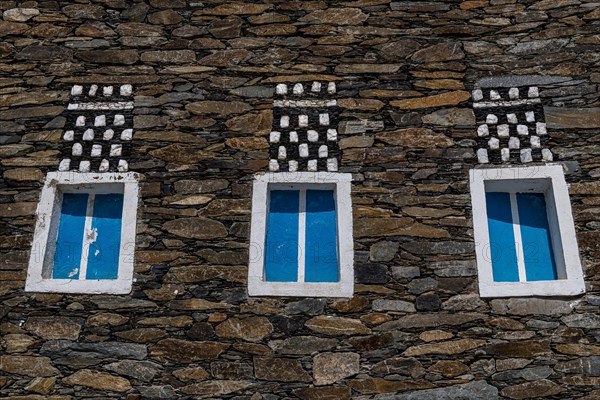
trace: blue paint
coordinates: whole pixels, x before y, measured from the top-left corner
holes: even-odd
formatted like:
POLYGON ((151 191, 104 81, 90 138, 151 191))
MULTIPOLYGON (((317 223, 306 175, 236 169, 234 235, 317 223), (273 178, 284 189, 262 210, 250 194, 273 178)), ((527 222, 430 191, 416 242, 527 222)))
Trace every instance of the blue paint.
POLYGON ((526 274, 526 280, 531 281, 554 280, 558 279, 551 241, 550 231, 548 222, 546 204, 544 194, 538 193, 517 193, 517 201, 519 214, 521 234, 523 245, 524 258, 526 274))
POLYGON ((269 209, 266 228, 265 253, 265 280, 275 282, 294 282, 298 281, 298 254, 299 204, 299 191, 289 190, 271 190, 270 197, 269 209))
POLYGON ((88 194, 63 193, 61 212, 60 216, 52 276, 55 279, 78 279, 79 275, 86 215, 88 198, 88 194))
POLYGON ((508 193, 496 192, 486 192, 486 204, 488 220, 488 226, 490 238, 489 255, 492 261, 493 279, 497 282, 518 282, 519 280, 517 257, 511 209, 510 196, 508 193))
POLYGON ((88 260, 86 279, 117 279, 121 237, 123 202, 123 194, 97 194, 95 197, 91 226, 91 230, 96 232, 96 240, 91 243, 89 247, 88 260))
POLYGON ((306 246, 305 265, 305 282, 339 282, 337 246, 337 235, 335 202, 333 191, 329 190, 307 190, 306 195, 306 231, 305 242, 306 246))

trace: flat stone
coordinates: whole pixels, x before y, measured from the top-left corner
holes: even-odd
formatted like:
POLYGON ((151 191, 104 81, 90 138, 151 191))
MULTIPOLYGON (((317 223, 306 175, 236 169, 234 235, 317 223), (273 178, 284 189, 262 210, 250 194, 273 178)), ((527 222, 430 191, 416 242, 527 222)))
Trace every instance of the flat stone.
POLYGON ((353 337, 347 340, 353 347, 359 351, 368 351, 375 350, 386 347, 390 345, 394 342, 394 337, 392 333, 386 331, 386 333, 374 335, 359 337, 353 337))
POLYGON ((390 374, 398 374, 406 376, 409 376, 414 379, 419 379, 426 373, 421 363, 415 358, 409 357, 395 356, 373 365, 371 372, 389 375, 390 374))
POLYGON ((417 297, 415 302, 415 306, 418 311, 438 311, 441 305, 441 301, 437 293, 423 293, 417 297))
POLYGON ((486 343, 486 340, 466 339, 460 339, 458 340, 445 342, 420 345, 410 347, 402 354, 405 356, 418 356, 428 354, 459 354, 480 347, 486 343))
POLYGON ((272 5, 268 4, 257 4, 235 3, 230 3, 221 5, 211 8, 204 8, 195 12, 194 15, 221 15, 225 16, 232 15, 241 15, 260 14, 264 12, 268 9, 272 8, 272 5))
POLYGON ((32 380, 25 388, 25 390, 43 395, 48 394, 55 384, 57 379, 56 377, 44 378, 39 377, 32 380))
POLYGON ((382 101, 373 99, 363 99, 347 98, 337 99, 337 106, 344 109, 353 110, 364 110, 377 111, 384 107, 385 104, 382 101))
POLYGON ((239 88, 233 89, 230 93, 237 96, 253 98, 270 98, 274 95, 275 89, 273 86, 246 86, 239 88))
POLYGON ((349 313, 360 312, 366 310, 369 306, 369 301, 366 297, 354 295, 351 299, 347 300, 340 300, 330 305, 332 309, 342 313, 349 313))
POLYGON ((498 299, 492 300, 491 305, 493 312, 499 314, 522 315, 552 315, 554 316, 568 314, 572 312, 572 307, 570 302, 561 300, 537 298, 522 299, 515 298, 511 299, 498 299))
POLYGON ((202 101, 188 104, 186 107, 187 110, 194 114, 200 115, 209 114, 227 115, 244 113, 251 110, 251 106, 245 103, 236 101, 231 102, 221 101, 202 101))
POLYGON ((331 387, 306 387, 293 390, 293 394, 302 400, 350 400, 351 396, 351 392, 350 388, 343 386, 335 386, 331 387))
POLYGON ((367 334, 371 333, 371 330, 363 325, 360 321, 348 318, 327 316, 318 316, 309 320, 305 323, 306 327, 316 332, 324 334, 335 335, 346 335, 367 334))
POLYGON ((161 361, 169 360, 184 363, 189 363, 204 360, 209 360, 218 358, 221 353, 229 348, 231 344, 225 343, 207 341, 203 342, 194 342, 177 339, 163 339, 155 345, 150 345, 150 356, 154 359, 161 361))
POLYGON ((137 62, 139 58, 136 50, 91 50, 89 51, 78 51, 76 54, 77 58, 90 63, 107 64, 112 64, 131 65, 137 62))
POLYGON ((177 25, 185 19, 177 12, 169 9, 170 10, 165 10, 149 14, 147 18, 148 22, 152 24, 169 26, 170 25, 177 25))
POLYGON ((5 349, 6 353, 19 353, 24 352, 31 346, 36 343, 35 339, 28 335, 22 334, 5 334, 2 338, 2 344, 5 349))
POLYGON ((408 301, 396 300, 379 299, 375 299, 372 303, 373 310, 378 311, 382 311, 407 312, 416 312, 414 304, 408 301))
POLYGON ((327 303, 322 299, 304 299, 299 301, 288 303, 285 309, 285 314, 300 314, 317 315, 322 313, 327 303))
POLYGON ((254 368, 256 378, 261 380, 281 382, 311 382, 312 380, 308 374, 303 368, 299 360, 286 358, 276 358, 256 357, 254 360, 254 368))
POLYGON ((4 371, 5 373, 23 375, 34 377, 48 377, 60 375, 60 371, 52 366, 50 358, 46 357, 28 356, 0 356, 0 370, 4 371))
POLYGON ((495 373, 497 374, 492 375, 492 379, 502 381, 510 381, 518 379, 523 379, 527 381, 533 381, 546 378, 550 376, 553 372, 552 368, 545 366, 537 366, 518 370, 511 370, 495 373))
POLYGON ((149 63, 167 63, 171 64, 186 63, 192 63, 196 62, 196 53, 191 50, 160 50, 158 51, 149 51, 142 53, 140 58, 142 62, 149 63))
POLYGON ((551 381, 544 379, 533 382, 528 382, 521 384, 504 388, 501 392, 502 396, 517 400, 533 398, 538 398, 554 396, 566 390, 559 385, 551 381))
POLYGON ((420 62, 436 62, 458 60, 462 59, 466 56, 462 49, 462 44, 459 42, 450 42, 446 43, 442 43, 425 48, 414 53, 411 58, 413 61, 420 62))
POLYGON ((429 242, 413 241, 401 244, 402 248, 414 254, 420 255, 443 254, 451 255, 466 254, 470 254, 474 252, 475 248, 473 243, 469 242, 444 241, 440 242, 429 242))
POLYGON ((581 358, 574 360, 560 362, 555 365, 554 368, 557 371, 570 374, 581 374, 591 376, 600 376, 600 356, 593 356, 591 357, 581 358))
POLYGON ((181 237, 197 239, 212 239, 226 237, 228 234, 227 230, 221 222, 206 218, 199 217, 197 218, 182 218, 168 221, 162 226, 166 231, 170 233, 181 237))
POLYGON ((222 323, 215 328, 215 332, 218 336, 230 338, 237 338, 250 341, 260 341, 273 332, 273 326, 266 317, 249 317, 243 319, 231 318, 222 323))
POLYGON ((546 119, 547 127, 553 129, 570 129, 581 128, 585 129, 600 128, 600 108, 582 108, 550 107, 544 107, 544 111, 546 119))
POLYGON ((290 35, 296 33, 297 29, 296 27, 290 24, 270 24, 267 25, 250 28, 249 27, 248 31, 256 35, 261 36, 285 36, 290 35))
POLYGON ((417 109, 437 107, 457 105, 470 99, 470 93, 465 91, 454 91, 435 95, 417 98, 392 101, 389 103, 394 107, 405 109, 417 109))
POLYGON ((319 354, 313 358, 313 375, 315 385, 329 385, 337 382, 342 379, 358 374, 360 367, 359 362, 360 358, 359 354, 347 352, 345 353, 323 353, 319 354))
POLYGON ((583 314, 574 314, 566 316, 561 319, 562 322, 569 327, 589 329, 596 329, 600 328, 600 315, 591 313, 585 313, 583 314))
POLYGON ((529 357, 545 355, 551 353, 549 341, 546 340, 542 341, 527 341, 499 343, 489 345, 482 349, 486 353, 491 355, 498 356, 522 358, 529 358, 529 357))
POLYGON ((131 384, 127 379, 111 375, 107 373, 99 372, 87 369, 83 369, 67 377, 62 379, 63 383, 70 386, 75 386, 75 385, 93 388, 99 390, 105 390, 111 392, 125 392, 131 389, 131 384))
POLYGON ((190 367, 188 368, 180 369, 173 371, 173 375, 178 379, 183 382, 194 381, 200 381, 205 379, 210 375, 207 371, 200 367, 190 367))
POLYGON ((162 386, 137 386, 136 388, 140 393, 143 398, 154 399, 159 399, 164 398, 171 399, 175 397, 176 393, 172 386, 168 385, 164 385, 162 386))
POLYGON ((325 10, 320 10, 314 11, 299 19, 301 21, 314 22, 337 25, 356 25, 361 23, 368 19, 369 15, 356 8, 336 8, 338 7, 325 10))
POLYGON ((509 75, 507 76, 486 77, 481 79, 475 83, 475 87, 486 88, 504 87, 503 88, 526 86, 543 86, 566 82, 573 79, 569 77, 537 75, 509 75))
POLYGON ((423 148, 428 149, 434 147, 446 148, 451 146, 455 143, 452 139, 441 133, 436 132, 430 129, 422 128, 409 128, 400 130, 383 132, 376 135, 376 138, 388 144, 411 148, 423 148))
POLYGON ((180 391, 185 394, 206 396, 207 395, 225 395, 247 389, 255 384, 251 381, 223 380, 214 380, 190 385, 182 387, 180 391))
POLYGON ((247 280, 247 268, 220 266, 191 266, 189 267, 183 267, 171 268, 169 272, 165 277, 165 282, 190 283, 197 283, 215 279, 221 279, 230 282, 245 283, 247 280))
POLYGON ((452 378, 463 374, 469 371, 469 367, 463 363, 459 361, 451 360, 442 360, 437 362, 428 369, 429 372, 433 372, 438 373, 446 377, 452 378))
POLYGON ((227 18, 217 19, 211 22, 209 26, 209 31, 215 38, 220 39, 227 39, 236 38, 240 36, 243 23, 242 19, 238 17, 233 16, 227 18))
POLYGON ((127 359, 142 360, 146 358, 148 354, 146 345, 111 341, 96 343, 80 343, 67 340, 52 340, 44 343, 40 351, 41 354, 48 355, 53 355, 61 353, 79 352, 92 353, 89 355, 96 358, 109 357, 120 359, 125 358, 127 359))
POLYGON ((437 313, 421 313, 413 315, 409 315, 401 317, 396 320, 387 322, 373 329, 380 331, 396 330, 397 329, 422 328, 448 326, 455 326, 485 318, 485 314, 475 313, 468 313, 452 314, 441 312, 437 313))
POLYGON ((396 73, 400 69, 400 65, 396 64, 341 64, 335 67, 335 72, 339 74, 385 74, 396 73))
POLYGON ((401 217, 399 218, 362 218, 355 220, 354 227, 354 234, 356 238, 369 237, 407 236, 413 236, 431 238, 444 238, 449 237, 449 233, 444 229, 433 227, 429 225, 421 224, 410 218, 401 217))
POLYGON ((369 256, 370 260, 374 262, 384 262, 391 261, 395 256, 398 251, 399 247, 399 243, 391 241, 381 241, 374 244, 370 246, 369 256))
POLYGON ((7 10, 3 12, 3 17, 5 21, 20 22, 25 22, 36 16, 40 14, 39 10, 35 8, 13 8, 7 10))
POLYGON ((235 380, 242 379, 252 379, 254 376, 253 369, 252 365, 246 363, 234 362, 216 361, 211 363, 211 372, 213 377, 219 379, 231 379, 235 380))
POLYGON ((30 317, 25 324, 25 329, 37 336, 47 340, 56 339, 62 339, 77 340, 81 330, 81 325, 69 318, 57 316, 55 317, 30 317))
POLYGON ((415 13, 425 13, 439 11, 446 11, 450 9, 450 4, 435 3, 416 1, 400 1, 390 3, 390 6, 393 11, 401 11, 415 13))
POLYGON ((160 329, 156 328, 138 328, 130 330, 126 331, 122 331, 115 333, 115 336, 128 341, 132 341, 138 343, 143 343, 154 342, 167 336, 166 332, 160 329))
POLYGON ((550 39, 548 40, 535 40, 523 42, 518 44, 512 48, 508 50, 509 53, 518 55, 541 54, 555 53, 560 51, 571 41, 568 39, 550 39))
MULTIPOLYGON (((395 392, 410 390, 431 388, 433 386, 429 383, 420 381, 416 382, 408 380, 405 381, 391 380, 379 378, 370 378, 366 379, 357 379, 349 381, 348 384, 352 389, 362 394, 396 393, 395 392)), ((386 398, 391 400, 397 397, 389 397, 380 395, 375 398, 379 399, 386 398)))
POLYGON ((441 126, 474 126, 476 123, 475 115, 472 109, 462 108, 451 108, 447 109, 442 109, 426 115, 422 116, 422 122, 425 124, 441 126))
POLYGON ((158 374, 159 374, 162 368, 160 365, 147 361, 142 361, 125 360, 105 365, 103 368, 121 375, 127 376, 143 382, 149 382, 158 374))
POLYGON ((90 315, 87 320, 86 323, 87 326, 117 326, 125 324, 130 318, 117 314, 111 313, 97 313, 99 314, 90 315))
POLYGON ((202 58, 198 61, 199 64, 217 67, 224 67, 237 65, 239 64, 249 57, 252 53, 247 50, 243 49, 234 49, 232 50, 227 50, 217 51, 209 55, 202 58))
POLYGON ((15 22, 5 21, 0 21, 0 37, 3 37, 11 35, 19 35, 30 29, 30 27, 28 24, 15 22))
POLYGON ((317 352, 325 351, 333 348, 338 344, 338 340, 330 338, 323 338, 312 336, 295 336, 282 340, 270 341, 269 346, 276 352, 289 355, 308 355, 317 352))
POLYGON ((381 397, 381 400, 460 400, 474 399, 499 400, 498 389, 483 380, 478 381, 432 389, 417 391, 409 393, 396 395, 389 397, 387 396, 381 397))
POLYGON ((83 4, 74 4, 63 7, 62 10, 68 17, 73 18, 89 19, 96 20, 101 19, 105 15, 105 11, 103 7, 99 5, 83 4))

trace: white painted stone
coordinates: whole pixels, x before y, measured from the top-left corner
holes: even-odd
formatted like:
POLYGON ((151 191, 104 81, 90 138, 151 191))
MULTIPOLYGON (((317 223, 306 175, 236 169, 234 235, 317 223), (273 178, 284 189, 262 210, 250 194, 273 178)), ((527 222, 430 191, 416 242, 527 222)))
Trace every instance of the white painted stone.
POLYGON ((120 86, 120 95, 123 96, 131 96, 133 92, 133 88, 132 85, 128 84, 126 84, 120 86))
POLYGON ((297 143, 299 139, 298 140, 298 135, 296 131, 290 131, 289 134, 289 141, 292 143, 297 143))
POLYGON ((548 149, 542 149, 542 157, 544 161, 549 162, 553 161, 553 156, 552 152, 548 149))
POLYGON ((319 138, 319 135, 317 131, 313 130, 308 130, 307 133, 307 137, 309 142, 317 142, 319 138))
POLYGON ((79 172, 89 172, 91 166, 90 161, 84 160, 85 161, 81 161, 79 167, 79 172))
POLYGON ((508 137, 510 133, 509 125, 503 124, 502 125, 498 125, 497 130, 498 136, 501 137, 508 137))
POLYGON ((327 170, 330 172, 337 172, 338 170, 338 162, 337 158, 329 158, 327 161, 327 170))
POLYGON ((484 137, 489 135, 489 130, 488 125, 484 124, 485 125, 480 125, 477 130, 478 136, 480 137, 484 137))
POLYGON ((278 84, 276 87, 276 93, 279 95, 283 95, 287 94, 288 90, 288 88, 286 84, 278 84))
POLYGON ((68 131, 66 131, 63 136, 63 140, 68 141, 73 141, 74 139, 74 131, 70 130, 68 131))
POLYGON ((510 113, 508 114, 507 115, 507 119, 510 124, 516 124, 518 123, 518 119, 516 114, 514 113, 510 113))
POLYGON ((496 90, 491 90, 490 93, 490 99, 493 100, 500 100, 502 99, 498 91, 496 90))
POLYGON ((103 136, 103 140, 110 140, 112 139, 114 135, 114 131, 112 129, 108 129, 104 132, 103 136))
POLYGON ((85 122, 86 120, 85 116, 78 116, 76 120, 76 126, 79 127, 85 126, 85 122))
POLYGON ((547 133, 547 128, 545 123, 539 122, 537 123, 536 124, 536 133, 539 135, 546 135, 547 133))
POLYGON ((316 160, 308 160, 307 166, 307 170, 311 172, 316 172, 318 168, 318 161, 316 160))
POLYGON ((485 164, 489 162, 488 154, 487 150, 482 148, 477 150, 477 154, 478 162, 481 164, 485 164))
POLYGON ((299 147, 299 153, 300 157, 305 158, 309 156, 308 144, 300 144, 299 147))
POLYGON ((281 133, 277 131, 272 131, 270 134, 270 143, 279 143, 281 135, 281 133))
POLYGON ((91 154, 92 157, 98 157, 101 155, 102 151, 102 145, 98 144, 94 144, 92 147, 91 154))
POLYGON ((527 135, 529 134, 529 130, 527 125, 517 125, 517 131, 518 135, 527 135))
POLYGON ((497 124, 498 122, 498 117, 494 114, 488 114, 486 118, 486 124, 497 124))
POLYGON ((110 167, 109 161, 105 159, 103 159, 99 167, 99 172, 107 172, 109 169, 109 165, 110 167))
POLYGON ((83 135, 83 140, 89 141, 94 139, 94 130, 92 129, 86 129, 83 135))
POLYGON ((330 124, 330 120, 329 115, 328 113, 321 113, 323 114, 319 114, 319 124, 323 126, 327 126, 330 124))
POLYGON ((70 103, 67 108, 70 110, 118 110, 133 109, 134 105, 134 102, 88 102, 84 103, 70 103))
POLYGON ((316 81, 312 83, 311 91, 314 92, 320 92, 322 87, 321 83, 317 81, 316 81))
POLYGON ((316 100, 273 100, 273 106, 276 107, 303 108, 328 107, 332 107, 337 105, 337 101, 335 99, 325 100, 316 100))
POLYGON ((121 126, 125 124, 125 119, 124 115, 120 114, 116 114, 114 118, 114 122, 113 125, 116 126, 121 126))
POLYGON ((539 91, 538 87, 533 86, 529 88, 528 93, 528 97, 531 98, 535 98, 539 97, 539 91))
POLYGON ((277 160, 272 159, 272 160, 269 161, 269 170, 275 172, 275 171, 279 171, 279 164, 277 160))
POLYGON ((529 111, 525 113, 526 117, 526 121, 529 122, 534 122, 536 121, 535 117, 535 113, 533 111, 529 111))
POLYGON ((534 98, 532 99, 524 99, 505 101, 485 101, 474 103, 473 106, 475 108, 484 108, 505 107, 518 106, 540 104, 541 100, 538 98, 534 98))
POLYGON ((106 116, 104 115, 99 115, 95 117, 95 119, 94 126, 98 127, 99 126, 106 126, 106 116))
POLYGON ((77 96, 82 95, 83 91, 83 86, 79 85, 74 85, 71 90, 71 95, 73 96, 77 96))
POLYGON ((488 145, 490 149, 495 150, 499 149, 500 145, 500 143, 499 139, 493 137, 489 139, 488 144, 488 145))
POLYGON ((74 143, 72 149, 72 155, 75 156, 81 156, 83 152, 83 150, 82 145, 79 143, 74 143))
POLYGON ((117 157, 121 156, 122 152, 122 145, 120 144, 112 144, 111 146, 110 153, 110 157, 117 157))
POLYGON ((519 89, 517 88, 510 88, 509 91, 509 98, 514 100, 519 98, 519 89))
POLYGON ((336 83, 334 82, 329 82, 328 84, 328 88, 327 90, 329 94, 333 94, 336 93, 336 83))
POLYGON ((288 128, 289 126, 290 120, 289 116, 282 116, 280 119, 280 127, 283 128, 288 128))
POLYGON ((60 172, 68 171, 70 167, 70 164, 71 160, 69 159, 62 159, 57 170, 62 171, 60 172))
POLYGON ((131 129, 126 129, 122 131, 121 136, 121 140, 129 141, 132 140, 133 132, 133 130, 131 129))
POLYGON ((326 145, 322 145, 319 147, 318 154, 319 158, 324 158, 328 157, 328 148, 326 145))
POLYGON ((295 160, 290 160, 288 163, 289 168, 289 172, 296 172, 298 169, 298 162, 295 160))
POLYGON ((113 94, 113 86, 104 86, 103 89, 103 96, 112 96, 113 94))
POLYGON ((530 136, 530 143, 532 148, 540 148, 541 146, 540 138, 537 136, 530 136))
POLYGON ((483 97, 483 93, 481 89, 477 89, 472 91, 472 97, 474 101, 478 101, 483 100, 484 96, 483 97))
POLYGON ((92 85, 90 88, 89 93, 88 91, 89 96, 95 96, 97 92, 98 86, 96 85, 92 85))
POLYGON ((506 162, 510 160, 510 152, 508 148, 502 148, 501 151, 501 160, 504 162, 506 162))
POLYGON ((511 137, 509 140, 508 147, 509 145, 509 149, 519 149, 520 147, 520 140, 516 137, 511 137))
POLYGON ((287 154, 286 147, 284 146, 279 146, 278 151, 278 159, 283 160, 284 160, 287 158, 287 154))
POLYGON ((125 160, 121 159, 118 164, 117 169, 120 172, 127 172, 128 170, 128 162, 125 160))
POLYGON ((531 149, 521 149, 520 154, 520 156, 521 162, 526 163, 532 162, 533 161, 531 149))
POLYGON ((301 127, 307 127, 309 122, 308 117, 308 115, 299 115, 298 118, 298 126, 301 127))
POLYGON ((304 90, 304 88, 303 84, 299 83, 296 83, 293 88, 293 94, 295 95, 299 95, 303 94, 304 90))
POLYGON ((337 130, 335 129, 328 129, 327 132, 327 140, 330 141, 336 141, 337 139, 337 130))

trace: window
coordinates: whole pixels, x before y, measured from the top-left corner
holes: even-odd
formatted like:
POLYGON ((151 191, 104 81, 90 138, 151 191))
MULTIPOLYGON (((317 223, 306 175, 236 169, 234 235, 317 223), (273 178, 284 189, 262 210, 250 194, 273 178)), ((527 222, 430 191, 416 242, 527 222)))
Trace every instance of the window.
POLYGON ((133 273, 133 261, 138 193, 137 175, 133 173, 100 173, 54 172, 48 174, 37 209, 37 219, 25 291, 43 292, 124 294, 130 292, 133 273))
POLYGON ((473 219, 480 292, 482 297, 539 296, 558 296, 582 294, 585 290, 567 187, 561 165, 548 165, 517 168, 482 169, 471 170, 471 192, 473 211, 473 219))
POLYGON ((254 183, 253 196, 249 277, 249 295, 256 296, 351 297, 354 283, 353 264, 352 214, 350 194, 351 186, 351 174, 324 172, 293 172, 289 173, 271 173, 257 177, 254 183))

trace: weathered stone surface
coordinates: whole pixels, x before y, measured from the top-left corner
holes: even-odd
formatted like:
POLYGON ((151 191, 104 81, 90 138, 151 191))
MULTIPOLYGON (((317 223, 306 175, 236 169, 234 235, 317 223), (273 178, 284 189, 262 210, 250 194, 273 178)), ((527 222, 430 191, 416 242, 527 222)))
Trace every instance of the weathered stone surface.
POLYGON ((401 300, 395 300, 377 299, 373 301, 372 306, 373 310, 378 311, 383 311, 406 312, 417 312, 413 303, 401 300))
POLYGON ((350 388, 342 386, 334 386, 330 387, 307 387, 296 389, 292 392, 302 400, 350 400, 351 396, 351 392, 350 388))
MULTIPOLYGON (((370 378, 366 379, 358 379, 348 382, 348 385, 354 390, 362 394, 369 394, 392 393, 402 391, 410 390, 432 388, 431 384, 424 382, 415 382, 408 380, 406 381, 390 380, 379 378, 370 378)), ((379 395, 378 398, 386 398, 387 396, 379 395)), ((391 398, 395 400, 395 397, 391 398)))
POLYGON ((410 393, 397 395, 394 397, 387 397, 387 400, 446 400, 469 399, 482 399, 495 400, 499 399, 498 390, 493 386, 484 381, 477 381, 464 384, 460 384, 441 388, 423 390, 410 393))
POLYGON ((498 314, 523 315, 537 314, 540 315, 562 315, 570 313, 572 310, 571 302, 560 300, 536 298, 524 299, 516 299, 500 299, 492 300, 491 305, 494 312, 498 314))
POLYGON ((574 314, 566 316, 561 319, 565 325, 576 328, 593 329, 597 329, 600 325, 600 316, 596 314, 588 313, 583 314, 574 314))
POLYGON ((148 354, 147 349, 145 345, 119 342, 113 341, 108 341, 97 343, 80 343, 67 340, 53 340, 45 342, 40 351, 41 354, 52 355, 63 352, 89 352, 91 357, 98 357, 98 356, 122 359, 123 358, 127 359, 142 360, 146 358, 148 354))
POLYGON ((188 368, 181 369, 173 371, 173 375, 178 379, 184 382, 193 381, 200 381, 205 379, 210 375, 207 371, 202 368, 198 367, 190 367, 188 368))
POLYGON ((337 339, 314 337, 316 336, 294 336, 284 340, 272 341, 269 342, 269 346, 276 352, 289 355, 307 355, 316 352, 329 350, 336 346, 338 343, 337 339))
POLYGON ((244 363, 234 362, 224 362, 216 361, 211 363, 211 370, 212 376, 218 379, 251 379, 254 377, 252 365, 244 363))
POLYGON ((551 352, 548 341, 522 341, 518 342, 497 343, 486 346, 483 350, 488 354, 499 356, 524 358, 552 353, 551 352))
POLYGON ((432 130, 424 128, 411 128, 395 131, 389 131, 376 134, 376 138, 388 144, 412 148, 426 148, 437 147, 446 148, 452 146, 454 143, 452 139, 441 133, 437 133, 432 130))
POLYGON ((433 372, 439 373, 446 377, 455 377, 463 374, 468 371, 469 371, 469 367, 461 362, 457 361, 442 360, 437 362, 428 369, 428 371, 433 372))
POLYGON ((389 102, 392 106, 403 109, 419 109, 437 107, 457 105, 469 99, 471 95, 467 92, 463 91, 456 91, 440 94, 412 99, 400 100, 389 102))
POLYGON ((215 332, 218 336, 232 338, 239 338, 250 341, 258 341, 264 338, 273 332, 273 326, 266 317, 249 317, 243 319, 231 318, 222 323, 215 328, 215 332))
POLYGON ((60 46, 40 46, 32 45, 25 48, 15 55, 15 58, 21 60, 34 60, 39 61, 55 59, 73 59, 73 51, 64 47, 60 46))
POLYGON ((7 10, 3 12, 3 17, 5 21, 20 22, 25 22, 36 16, 40 14, 39 10, 35 8, 13 8, 7 10))
POLYGON ((0 356, 0 369, 6 373, 13 374, 24 375, 34 377, 49 377, 59 375, 60 371, 52 366, 50 358, 46 357, 28 356, 12 356, 0 356))
POLYGON ((198 239, 210 239, 226 237, 228 233, 224 225, 217 221, 206 218, 182 218, 166 222, 163 226, 166 231, 172 234, 183 237, 198 239))
POLYGON ((328 316, 318 316, 309 320, 305 323, 306 327, 316 332, 332 335, 344 335, 367 334, 371 333, 371 330, 366 327, 359 321, 354 319, 328 316))
POLYGON ((354 375, 358 373, 360 368, 359 363, 360 356, 356 353, 321 353, 313 358, 313 375, 315 385, 329 385, 337 382, 343 379, 354 375))
POLYGON ((22 23, 13 22, 7 21, 0 21, 0 37, 4 37, 10 35, 18 35, 23 33, 29 29, 29 25, 22 23))
POLYGON ((36 378, 31 381, 24 389, 28 391, 44 395, 48 394, 55 384, 57 380, 56 376, 49 378, 36 378))
POLYGON ((418 356, 426 354, 459 354, 480 347, 486 343, 484 340, 466 339, 459 339, 459 340, 430 344, 419 345, 408 348, 403 354, 405 356, 418 356))
POLYGON ((196 61, 196 52, 189 50, 161 50, 159 51, 150 51, 142 53, 140 58, 143 62, 154 63, 170 63, 174 64, 185 63, 191 63, 196 61))
POLYGON ((451 42, 447 43, 442 43, 422 49, 413 54, 411 58, 413 61, 420 62, 434 62, 458 60, 462 59, 466 56, 462 49, 462 45, 458 42, 451 42))
POLYGON ((138 61, 139 57, 135 50, 91 50, 87 51, 80 51, 75 54, 80 59, 87 62, 102 64, 116 64, 131 65, 138 61))
POLYGON ((194 114, 200 115, 209 114, 227 115, 243 113, 251 110, 251 107, 245 103, 236 101, 232 102, 218 101, 204 101, 187 104, 186 108, 187 110, 194 114))
POLYGON ((365 21, 370 16, 357 8, 334 8, 326 10, 317 10, 301 18, 299 20, 310 22, 317 22, 326 24, 345 25, 355 25, 365 21))
POLYGON ((253 386, 253 382, 249 381, 223 380, 214 380, 186 386, 180 389, 183 394, 200 395, 204 396, 209 395, 224 395, 237 392, 249 388, 253 386))
POLYGON ((475 116, 472 109, 460 108, 451 108, 447 109, 442 109, 423 116, 422 119, 423 123, 426 124, 441 126, 472 126, 476 124, 475 116))
POLYGON ((18 353, 25 352, 31 346, 36 343, 36 340, 30 336, 22 334, 7 334, 3 335, 1 343, 5 349, 6 353, 18 353))
POLYGON ((74 385, 89 387, 94 389, 118 392, 125 392, 131 389, 130 382, 126 379, 114 376, 107 373, 99 372, 87 369, 83 369, 61 380, 65 385, 76 386, 74 385))
POLYGON ((570 129, 581 128, 585 129, 598 128, 600 127, 600 108, 580 108, 544 107, 547 126, 552 129, 570 129))
POLYGON ((149 382, 160 372, 161 368, 158 364, 146 361, 123 360, 121 361, 105 365, 103 368, 115 373, 136 379, 145 382, 149 382))
POLYGON ((311 382, 311 378, 308 374, 302 367, 299 360, 284 358, 272 358, 256 357, 254 360, 254 367, 256 379, 281 382, 311 382))
POLYGON ((538 381, 525 383, 505 388, 501 391, 501 395, 513 399, 543 398, 544 397, 554 396, 564 391, 562 387, 555 383, 545 379, 543 379, 538 381))
POLYGON ((384 237, 392 235, 398 235, 413 236, 431 238, 442 238, 449 237, 449 233, 444 229, 437 228, 416 222, 410 218, 361 218, 355 221, 354 228, 354 233, 355 237, 384 237))
POLYGON ((414 379, 419 379, 426 373, 421 363, 417 359, 406 357, 396 356, 387 359, 376 364, 372 367, 372 371, 376 373, 386 374, 398 374, 412 377, 414 379))
POLYGON ((454 326, 485 318, 484 314, 474 313, 449 314, 440 312, 441 313, 437 313, 409 315, 402 317, 394 321, 387 322, 374 329, 379 330, 387 330, 413 328, 434 327, 447 325, 454 326))
POLYGON ((52 339, 62 339, 77 340, 81 330, 81 325, 69 318, 65 317, 29 317, 25 325, 25 329, 37 336, 47 340, 52 339))
POLYGON ((193 342, 177 339, 163 339, 155 345, 150 346, 150 357, 159 361, 169 360, 184 363, 189 363, 202 360, 208 360, 218 358, 221 353, 229 348, 231 344, 215 342, 193 342))

